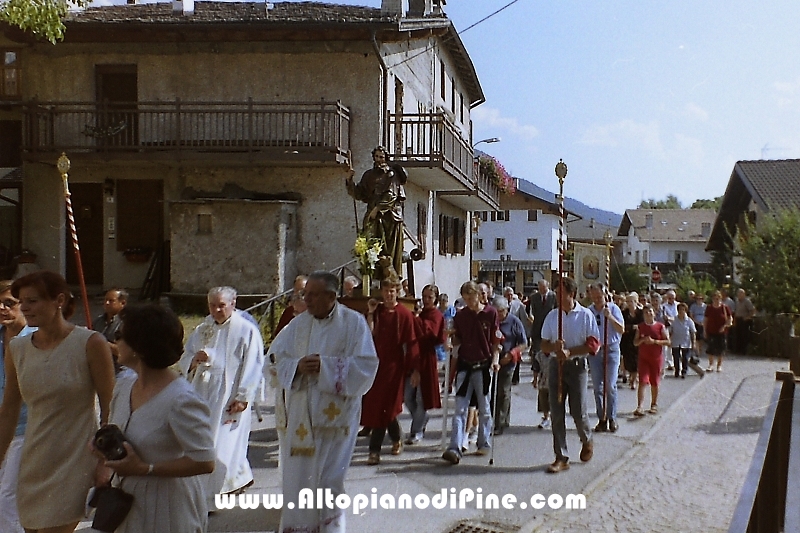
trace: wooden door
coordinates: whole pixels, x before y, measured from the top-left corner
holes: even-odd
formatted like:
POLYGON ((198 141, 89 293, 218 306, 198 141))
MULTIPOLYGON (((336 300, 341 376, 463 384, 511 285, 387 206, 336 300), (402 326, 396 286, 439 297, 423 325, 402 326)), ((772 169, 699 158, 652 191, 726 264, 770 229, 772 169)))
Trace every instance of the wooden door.
MULTIPOLYGON (((103 285, 103 279, 103 187, 101 183, 71 183, 70 188, 71 196, 80 249, 85 283, 91 285, 103 285)), ((66 226, 66 245, 67 263, 66 273, 68 284, 78 284, 78 278, 70 230, 68 220, 66 226)))

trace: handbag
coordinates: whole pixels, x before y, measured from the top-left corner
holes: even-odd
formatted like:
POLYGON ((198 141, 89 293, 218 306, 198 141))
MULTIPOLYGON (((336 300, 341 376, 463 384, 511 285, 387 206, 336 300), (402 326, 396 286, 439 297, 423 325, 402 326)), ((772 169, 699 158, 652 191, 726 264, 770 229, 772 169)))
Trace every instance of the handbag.
POLYGON ((125 519, 133 505, 134 497, 120 488, 108 485, 96 487, 94 494, 88 503, 88 505, 96 509, 92 524, 92 528, 98 531, 109 533, 113 533, 121 524, 125 519))

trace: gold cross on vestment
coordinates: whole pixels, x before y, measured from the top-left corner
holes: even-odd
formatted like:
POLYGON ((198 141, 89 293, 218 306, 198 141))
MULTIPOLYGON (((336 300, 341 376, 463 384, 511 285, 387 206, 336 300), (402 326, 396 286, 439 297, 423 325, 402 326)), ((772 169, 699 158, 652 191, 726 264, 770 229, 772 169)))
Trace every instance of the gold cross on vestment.
POLYGON ((305 438, 309 433, 309 432, 305 427, 303 423, 301 423, 295 432, 298 437, 299 437, 301 441, 305 439, 305 438))
POLYGON ((326 409, 323 410, 323 412, 327 417, 331 422, 342 412, 332 400, 326 409))

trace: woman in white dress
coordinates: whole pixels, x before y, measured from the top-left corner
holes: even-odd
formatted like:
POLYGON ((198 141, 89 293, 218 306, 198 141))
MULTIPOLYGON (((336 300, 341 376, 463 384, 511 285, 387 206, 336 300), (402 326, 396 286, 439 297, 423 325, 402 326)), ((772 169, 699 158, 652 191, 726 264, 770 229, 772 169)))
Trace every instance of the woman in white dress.
POLYGON ((118 486, 134 496, 133 507, 117 532, 201 533, 206 531, 208 510, 201 476, 214 471, 215 455, 208 408, 189 383, 168 367, 178 361, 182 352, 183 328, 175 313, 156 305, 128 306, 121 312, 122 324, 117 343, 120 363, 136 372, 136 376, 120 378, 114 391, 109 422, 118 425, 125 435, 127 456, 119 461, 105 461, 105 465, 115 471, 120 480, 118 486))

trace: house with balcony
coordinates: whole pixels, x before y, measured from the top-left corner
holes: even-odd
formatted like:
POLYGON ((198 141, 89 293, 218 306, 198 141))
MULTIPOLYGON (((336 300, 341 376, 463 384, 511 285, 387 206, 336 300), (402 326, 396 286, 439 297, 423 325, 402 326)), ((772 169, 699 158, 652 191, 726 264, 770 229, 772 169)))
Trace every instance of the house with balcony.
MULTIPOLYGON (((511 286, 518 292, 529 294, 535 290, 539 279, 545 279, 550 283, 558 269, 559 208, 554 197, 525 180, 514 177, 515 193, 500 195, 500 210, 483 210, 474 212, 475 226, 473 248, 473 269, 479 280, 491 280, 498 287, 511 286)), ((568 210, 567 219, 569 223, 581 218, 568 210)))
POLYGON ((647 265, 665 274, 687 265, 691 266, 694 272, 709 272, 713 257, 705 250, 716 215, 714 209, 633 209, 626 210, 616 234, 624 239, 619 250, 622 264, 647 265))
POLYGON ((372 165, 371 149, 385 145, 391 160, 406 167, 406 251, 420 249, 422 259, 407 265, 418 289, 432 282, 453 293, 470 274, 471 241, 466 236, 471 211, 499 209, 499 189, 480 175, 473 163, 470 110, 485 100, 469 54, 437 0, 414 1, 405 12, 401 2, 386 0, 377 8, 306 2, 185 2, 105 6, 72 13, 66 18, 66 40, 53 47, 9 26, 2 29, 4 51, 13 53, 19 67, 16 99, 0 109, 0 119, 16 122, 22 171, 22 245, 37 254, 40 267, 61 271, 75 282, 66 230, 63 185, 54 164, 63 151, 72 162, 69 179, 87 284, 138 288, 161 267, 168 275, 171 292, 202 293, 211 285, 229 284, 248 294, 276 293, 290 287, 295 274, 347 264, 364 209, 348 196, 343 183, 351 165, 358 177, 372 165))

